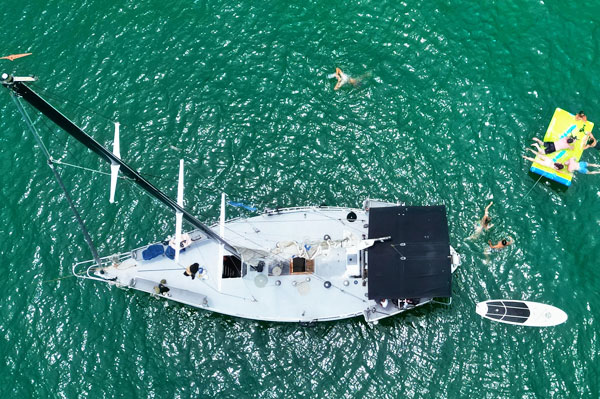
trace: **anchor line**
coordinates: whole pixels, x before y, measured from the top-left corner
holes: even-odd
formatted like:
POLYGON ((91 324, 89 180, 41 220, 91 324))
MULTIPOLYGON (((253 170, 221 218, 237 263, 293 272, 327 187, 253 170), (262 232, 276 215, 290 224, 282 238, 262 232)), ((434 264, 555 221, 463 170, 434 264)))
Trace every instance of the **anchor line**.
POLYGON ((543 176, 544 175, 540 175, 540 176, 536 182, 526 194, 517 204, 518 205, 520 205, 525 198, 527 198, 527 197, 539 182, 543 176))

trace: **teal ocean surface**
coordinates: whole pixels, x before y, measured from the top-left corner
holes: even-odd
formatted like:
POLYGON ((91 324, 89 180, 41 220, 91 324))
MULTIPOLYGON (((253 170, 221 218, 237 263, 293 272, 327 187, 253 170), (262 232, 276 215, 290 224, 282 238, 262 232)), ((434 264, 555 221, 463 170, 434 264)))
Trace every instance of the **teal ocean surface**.
MULTIPOLYGON (((307 328, 296 325, 258 322, 228 317, 69 276, 73 262, 92 258, 64 197, 43 156, 6 90, 0 90, 0 270, 2 281, 0 323, 0 398, 599 398, 600 175, 577 175, 570 189, 562 188, 528 172, 529 164, 521 158, 534 135, 542 138, 556 106, 573 113, 584 109, 591 121, 600 122, 600 1, 362 1, 227 2, 223 1, 7 1, 0 12, 3 33, 0 54, 34 53, 14 61, 0 60, 0 72, 37 76, 36 89, 101 143, 112 143, 112 120, 121 121, 121 157, 175 198, 179 158, 185 159, 187 209, 209 224, 218 219, 220 193, 260 208, 320 204, 359 207, 367 197, 418 205, 444 204, 447 208, 451 240, 464 262, 454 276, 452 306, 429 305, 373 326, 359 318, 307 328), (568 313, 569 320, 558 327, 538 329, 492 323, 475 314, 476 302, 500 298, 531 300, 554 305, 568 313), (494 228, 476 240, 466 240, 490 200, 494 228), (335 66, 362 80, 360 86, 333 91, 335 66), (515 246, 485 258, 486 241, 508 236, 515 238, 515 246)), ((125 180, 118 184, 116 204, 108 204, 109 177, 85 170, 61 166, 60 171, 102 256, 161 240, 173 231, 174 216, 125 180)), ((95 170, 110 170, 93 155, 28 107, 47 147, 56 159, 95 170)), ((600 164, 600 152, 592 148, 583 154, 584 161, 600 164)), ((253 215, 245 210, 229 209, 229 216, 253 215)))

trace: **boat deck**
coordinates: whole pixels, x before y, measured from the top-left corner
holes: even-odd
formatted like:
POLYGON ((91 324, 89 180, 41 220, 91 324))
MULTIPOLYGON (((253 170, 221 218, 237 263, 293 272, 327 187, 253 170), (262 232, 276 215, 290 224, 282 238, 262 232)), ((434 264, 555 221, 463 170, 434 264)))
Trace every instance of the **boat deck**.
POLYGON ((160 256, 151 260, 144 260, 140 257, 143 248, 132 252, 136 255, 108 267, 95 275, 135 289, 151 293, 161 280, 166 280, 170 299, 190 305, 238 317, 272 321, 305 322, 340 319, 361 315, 369 305, 366 295, 367 287, 363 282, 357 262, 348 266, 348 251, 342 244, 332 247, 322 243, 325 235, 333 242, 340 243, 346 236, 360 240, 368 231, 366 212, 356 209, 332 208, 295 208, 263 214, 253 218, 232 220, 226 223, 226 237, 236 248, 244 247, 243 277, 218 279, 221 255, 220 245, 196 232, 189 233, 195 239, 185 252, 181 252, 179 262, 160 256), (292 264, 299 248, 314 254, 316 245, 322 246, 314 260, 314 272, 294 273, 292 264), (191 263, 198 263, 204 272, 193 280, 182 273, 191 263), (347 215, 352 211, 358 216, 356 221, 347 221, 347 215), (255 266, 261 260, 266 264, 260 273, 255 266), (286 237, 289 241, 283 242, 277 241, 277 237, 286 237))

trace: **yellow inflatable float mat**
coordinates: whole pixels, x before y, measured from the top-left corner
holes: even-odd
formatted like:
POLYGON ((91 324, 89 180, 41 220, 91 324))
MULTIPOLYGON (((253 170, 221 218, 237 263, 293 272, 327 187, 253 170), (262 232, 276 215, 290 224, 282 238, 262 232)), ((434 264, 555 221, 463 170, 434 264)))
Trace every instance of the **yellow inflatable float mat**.
MULTIPOLYGON (((574 149, 560 150, 547 155, 553 159, 555 163, 562 163, 566 162, 573 157, 579 161, 587 141, 586 132, 591 132, 595 123, 589 121, 575 120, 575 115, 557 107, 544 137, 543 141, 550 141, 554 142, 569 135, 576 137, 577 139, 574 144, 574 149)), ((566 166, 563 170, 558 171, 533 161, 530 171, 567 186, 571 185, 573 173, 567 171, 566 166)), ((536 160, 540 157, 537 155, 536 160)))

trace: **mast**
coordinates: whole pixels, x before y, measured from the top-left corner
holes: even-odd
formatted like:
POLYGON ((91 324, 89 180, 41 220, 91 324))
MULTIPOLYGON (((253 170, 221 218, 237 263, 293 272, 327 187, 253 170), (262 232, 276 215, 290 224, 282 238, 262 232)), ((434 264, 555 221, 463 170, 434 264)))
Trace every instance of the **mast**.
POLYGON ((207 236, 220 243, 230 252, 235 256, 241 257, 236 249, 187 211, 141 176, 138 172, 129 166, 118 157, 97 142, 60 112, 53 107, 24 83, 22 81, 33 81, 33 78, 18 78, 4 73, 1 77, 3 86, 9 89, 17 95, 21 97, 61 128, 95 153, 101 158, 110 164, 114 164, 119 165, 122 173, 131 179, 139 186, 155 198, 176 212, 181 212, 184 219, 197 228, 203 231, 207 236))

